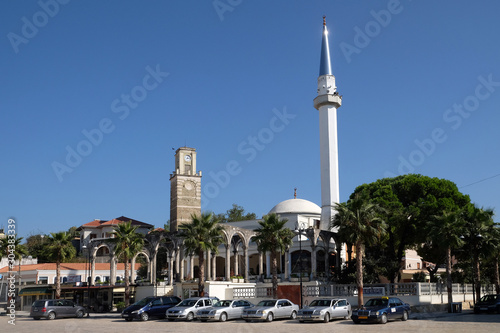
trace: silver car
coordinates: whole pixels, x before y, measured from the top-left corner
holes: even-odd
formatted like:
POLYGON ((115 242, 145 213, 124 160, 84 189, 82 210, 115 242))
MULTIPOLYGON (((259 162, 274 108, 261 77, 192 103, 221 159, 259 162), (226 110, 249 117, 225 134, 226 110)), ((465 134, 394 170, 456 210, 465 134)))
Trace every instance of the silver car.
POLYGON ((205 322, 209 320, 217 320, 223 322, 227 320, 233 319, 237 319, 241 318, 243 310, 252 307, 254 305, 246 300, 220 300, 211 307, 205 308, 198 311, 196 315, 200 321, 205 322))
POLYGON ((171 308, 166 311, 166 318, 171 321, 178 319, 182 320, 191 321, 196 318, 196 313, 201 309, 206 308, 211 306, 219 300, 215 297, 192 297, 184 300, 175 306, 171 308))
POLYGON ((297 313, 299 310, 299 306, 293 303, 287 299, 273 299, 269 300, 265 300, 261 301, 254 307, 243 310, 241 318, 248 322, 254 320, 264 320, 270 322, 278 318, 285 318, 296 319, 297 313))
POLYGON ((346 299, 316 299, 311 302, 308 306, 298 311, 297 318, 299 322, 310 321, 322 321, 326 323, 332 319, 337 317, 341 317, 345 319, 349 319, 351 314, 351 306, 346 299))

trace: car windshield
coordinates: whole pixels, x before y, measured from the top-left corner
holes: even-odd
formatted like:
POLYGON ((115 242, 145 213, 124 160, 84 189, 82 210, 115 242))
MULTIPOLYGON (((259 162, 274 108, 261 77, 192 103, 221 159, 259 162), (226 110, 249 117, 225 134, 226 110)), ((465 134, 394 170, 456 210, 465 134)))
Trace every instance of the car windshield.
POLYGON ((192 300, 186 299, 188 300, 183 300, 182 302, 177 305, 177 306, 182 307, 191 307, 195 305, 197 301, 198 300, 192 300))
POLYGON ((223 300, 219 301, 212 306, 216 307, 230 307, 232 302, 233 301, 227 300, 223 300))
POLYGON ((326 306, 330 306, 330 300, 313 300, 310 304, 309 306, 312 307, 323 306, 328 307, 326 306))
POLYGON ((498 295, 486 295, 481 298, 482 303, 483 302, 487 302, 496 301, 498 297, 498 295))
POLYGON ((275 300, 263 300, 265 301, 261 301, 256 305, 259 306, 273 306, 275 305, 277 301, 275 300))
POLYGON ((144 298, 137 302, 132 305, 143 306, 144 306, 151 302, 154 298, 146 297, 148 298, 144 298))
POLYGON ((365 305, 367 307, 374 307, 387 306, 388 304, 388 299, 369 299, 365 305))

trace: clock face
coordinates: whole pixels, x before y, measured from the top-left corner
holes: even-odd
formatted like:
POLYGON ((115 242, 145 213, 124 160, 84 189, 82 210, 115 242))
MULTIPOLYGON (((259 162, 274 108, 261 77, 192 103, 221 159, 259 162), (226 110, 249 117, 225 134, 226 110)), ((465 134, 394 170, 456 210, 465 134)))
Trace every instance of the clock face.
POLYGON ((185 158, 186 163, 187 162, 191 161, 191 156, 189 155, 185 155, 184 160, 185 158))

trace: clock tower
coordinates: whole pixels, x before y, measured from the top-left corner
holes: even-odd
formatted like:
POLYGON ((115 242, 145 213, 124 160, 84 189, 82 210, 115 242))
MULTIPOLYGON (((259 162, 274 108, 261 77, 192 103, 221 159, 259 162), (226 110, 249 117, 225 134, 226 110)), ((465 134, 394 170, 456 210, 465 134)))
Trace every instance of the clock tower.
POLYGON ((180 147, 175 154, 175 170, 170 176, 171 193, 170 194, 171 199, 170 206, 170 232, 178 231, 178 225, 191 222, 191 214, 201 215, 201 171, 196 172, 196 149, 187 147, 180 147))

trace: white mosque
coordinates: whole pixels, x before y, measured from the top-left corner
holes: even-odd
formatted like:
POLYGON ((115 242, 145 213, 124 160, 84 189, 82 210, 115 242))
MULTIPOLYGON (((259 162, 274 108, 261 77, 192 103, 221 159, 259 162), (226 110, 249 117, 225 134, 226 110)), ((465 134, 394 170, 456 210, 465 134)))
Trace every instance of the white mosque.
MULTIPOLYGON (((330 222, 335 213, 334 206, 339 200, 339 181, 337 131, 337 109, 341 106, 342 98, 338 93, 331 67, 327 27, 324 19, 317 96, 314 100, 314 106, 319 112, 321 195, 321 207, 310 201, 297 198, 286 200, 275 205, 269 212, 278 214, 281 219, 287 219, 286 227, 298 232, 292 247, 278 257, 279 273, 282 281, 289 281, 298 274, 312 280, 330 280, 340 273, 341 266, 351 254, 337 238, 337 234, 330 227, 330 222)), ((161 247, 167 249, 169 261, 168 284, 179 283, 191 279, 197 275, 198 261, 196 255, 186 256, 184 252, 181 239, 175 235, 179 225, 190 222, 192 214, 201 215, 201 186, 202 172, 197 170, 197 150, 189 147, 180 147, 175 154, 175 169, 170 178, 171 189, 170 198, 170 233, 152 233, 148 235, 148 246, 138 255, 144 255, 149 265, 148 274, 151 281, 156 281, 156 258, 161 247)), ((270 275, 270 254, 259 253, 253 240, 254 230, 260 227, 258 219, 224 224, 224 242, 220 246, 217 253, 206 253, 206 281, 229 281, 232 276, 242 276, 245 282, 261 282, 270 275)), ((95 235, 95 231, 88 229, 85 224, 81 228, 81 242, 89 251, 90 259, 94 266, 98 254, 105 253, 112 264, 118 261, 114 256, 113 245, 106 242, 106 235, 95 235)), ((111 285, 115 284, 115 274, 110 274, 109 281, 111 285)), ((131 274, 134 282, 135 272, 131 274)), ((94 282, 94 272, 91 275, 94 282)))

